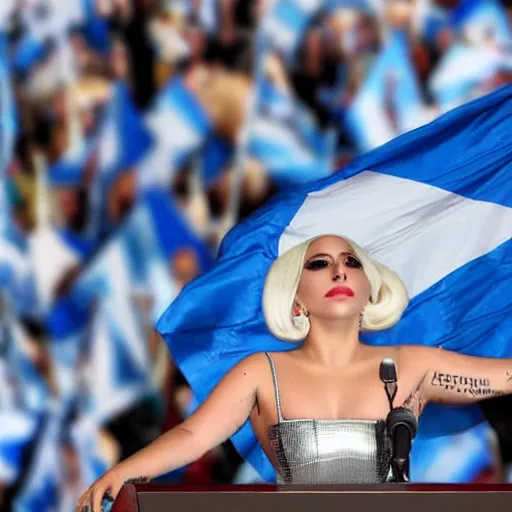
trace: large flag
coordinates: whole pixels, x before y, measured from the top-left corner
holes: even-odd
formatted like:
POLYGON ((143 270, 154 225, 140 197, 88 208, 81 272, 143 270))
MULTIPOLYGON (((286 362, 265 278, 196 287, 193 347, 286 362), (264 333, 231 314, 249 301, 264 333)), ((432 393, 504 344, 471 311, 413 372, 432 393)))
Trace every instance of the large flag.
MULTIPOLYGON (((252 353, 291 349, 295 345, 272 338, 265 324, 261 306, 264 279, 273 261, 287 250, 313 236, 333 233, 350 238, 365 247, 370 255, 396 271, 405 282, 411 301, 401 321, 391 330, 365 335, 364 340, 371 344, 415 344, 441 347, 463 353, 484 356, 503 357, 512 355, 512 294, 508 291, 512 273, 512 145, 510 139, 512 124, 512 85, 445 114, 429 124, 401 136, 353 161, 339 172, 324 180, 282 193, 234 228, 223 240, 216 266, 208 273, 190 284, 171 305, 157 324, 177 364, 189 382, 199 402, 203 402, 222 377, 237 363, 252 353)), ((482 419, 479 407, 450 407, 429 405, 420 419, 420 432, 425 436, 449 433, 473 425, 482 419)), ((238 450, 269 481, 276 477, 248 422, 231 438, 238 450)))

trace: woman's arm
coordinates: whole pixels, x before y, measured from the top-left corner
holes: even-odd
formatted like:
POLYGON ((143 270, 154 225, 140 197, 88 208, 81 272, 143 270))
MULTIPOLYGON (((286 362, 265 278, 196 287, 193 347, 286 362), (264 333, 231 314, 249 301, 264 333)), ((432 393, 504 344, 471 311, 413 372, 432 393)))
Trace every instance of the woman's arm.
POLYGON ((258 384, 262 372, 263 354, 256 354, 247 358, 234 367, 217 386, 205 402, 188 418, 181 424, 162 435, 146 447, 120 463, 100 478, 82 495, 77 504, 77 511, 99 511, 101 500, 107 490, 114 499, 125 481, 130 480, 145 481, 186 465, 198 459, 211 449, 223 442, 236 432, 247 420, 256 403, 258 384))
POLYGON ((416 362, 419 379, 419 383, 416 392, 416 398, 420 397, 425 402, 431 402, 457 404, 473 403, 488 398, 512 393, 512 359, 500 359, 469 356, 429 347, 407 347, 408 357, 416 362))
POLYGON ((161 436, 145 448, 119 464, 119 469, 128 474, 152 478, 186 465, 198 459, 211 449, 221 444, 237 431, 247 420, 256 402, 258 379, 261 374, 257 368, 261 357, 257 355, 245 359, 231 370, 212 392, 208 398, 192 415, 179 425, 161 436))

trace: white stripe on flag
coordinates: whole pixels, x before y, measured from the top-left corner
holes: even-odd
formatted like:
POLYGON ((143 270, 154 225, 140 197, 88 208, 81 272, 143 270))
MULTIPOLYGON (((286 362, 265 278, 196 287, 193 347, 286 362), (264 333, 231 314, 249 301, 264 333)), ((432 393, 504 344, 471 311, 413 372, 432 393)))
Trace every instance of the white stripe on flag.
POLYGON ((411 298, 419 294, 452 272, 473 260, 490 252, 512 237, 512 208, 488 202, 475 200, 418 182, 380 173, 365 171, 353 177, 330 186, 323 190, 310 193, 288 227, 284 231, 279 242, 279 254, 312 237, 324 234, 337 234, 348 237, 365 248, 374 258, 391 268, 400 268, 400 276, 405 283, 411 298))

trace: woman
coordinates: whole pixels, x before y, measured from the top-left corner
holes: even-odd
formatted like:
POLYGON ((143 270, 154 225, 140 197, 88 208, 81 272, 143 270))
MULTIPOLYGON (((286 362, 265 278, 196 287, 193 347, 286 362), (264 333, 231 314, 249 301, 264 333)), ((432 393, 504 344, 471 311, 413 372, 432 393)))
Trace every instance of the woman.
POLYGON ((265 281, 263 308, 267 325, 274 336, 289 341, 306 340, 294 350, 270 354, 258 353, 248 357, 232 369, 191 417, 133 456, 114 467, 88 489, 77 503, 77 511, 100 510, 101 499, 108 490, 113 499, 125 481, 132 479, 146 480, 192 462, 231 436, 249 419, 259 442, 277 470, 281 482, 306 483, 382 482, 387 480, 390 454, 383 426, 390 407, 379 376, 380 361, 392 357, 397 367, 399 387, 394 406, 403 405, 419 416, 427 402, 471 403, 487 397, 512 392, 512 361, 465 356, 427 347, 414 346, 374 347, 359 342, 359 330, 384 330, 398 322, 408 302, 405 286, 394 272, 370 258, 354 243, 336 236, 321 236, 296 246, 275 261, 265 281))

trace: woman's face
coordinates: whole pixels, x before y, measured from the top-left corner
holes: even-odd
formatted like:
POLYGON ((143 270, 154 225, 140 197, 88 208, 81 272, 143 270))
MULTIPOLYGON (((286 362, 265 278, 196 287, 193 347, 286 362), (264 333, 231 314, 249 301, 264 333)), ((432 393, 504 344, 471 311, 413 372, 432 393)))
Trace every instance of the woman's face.
POLYGON ((336 236, 324 236, 311 243, 305 255, 304 265, 297 293, 297 298, 308 310, 310 318, 317 318, 327 320, 340 320, 358 316, 369 301, 370 293, 370 284, 360 261, 346 241, 336 236))

